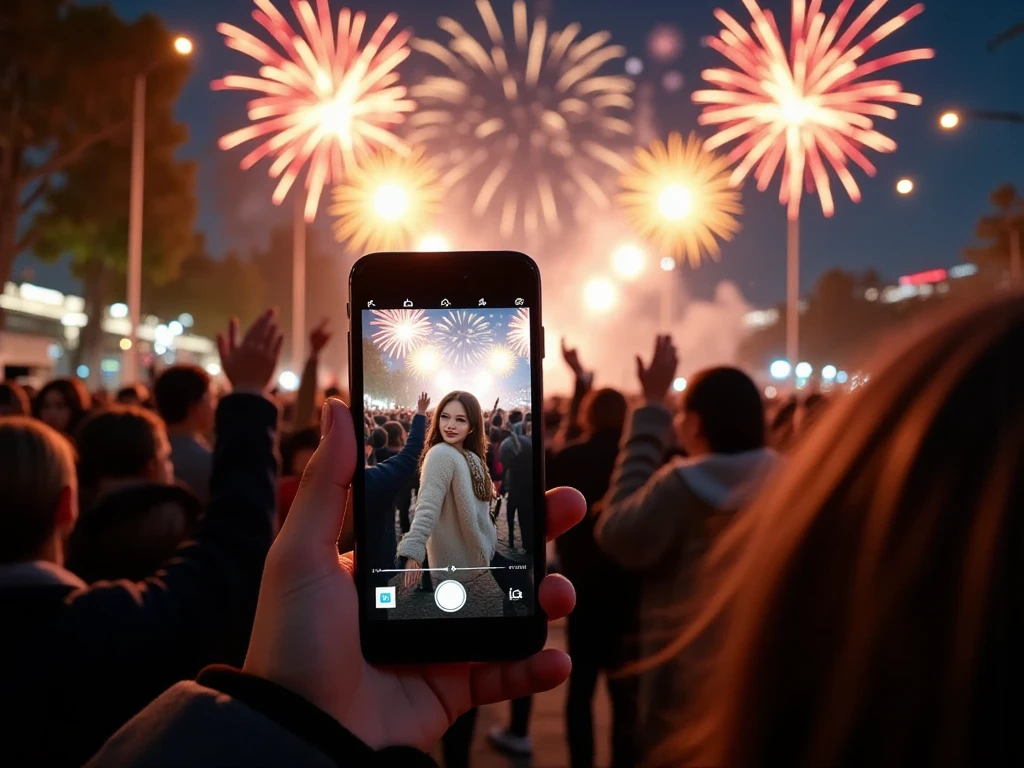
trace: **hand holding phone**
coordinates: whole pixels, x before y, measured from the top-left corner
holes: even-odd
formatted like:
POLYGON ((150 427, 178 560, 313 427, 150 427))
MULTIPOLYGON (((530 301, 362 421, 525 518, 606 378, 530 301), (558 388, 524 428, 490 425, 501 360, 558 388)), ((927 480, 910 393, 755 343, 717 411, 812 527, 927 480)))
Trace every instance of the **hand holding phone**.
MULTIPOLYGON (((322 416, 323 439, 308 465, 291 511, 268 555, 244 670, 283 686, 329 714, 372 748, 406 745, 429 751, 456 718, 472 707, 537 693, 560 685, 568 676, 571 662, 561 650, 547 649, 519 662, 378 668, 367 663, 359 652, 358 599, 352 554, 338 556, 337 543, 360 450, 349 410, 340 400, 329 400, 322 416)), ((550 535, 562 534, 581 519, 587 506, 581 494, 568 488, 546 494, 550 535)), ((559 575, 545 578, 538 593, 544 621, 563 618, 572 608, 576 597, 570 583, 559 575)))

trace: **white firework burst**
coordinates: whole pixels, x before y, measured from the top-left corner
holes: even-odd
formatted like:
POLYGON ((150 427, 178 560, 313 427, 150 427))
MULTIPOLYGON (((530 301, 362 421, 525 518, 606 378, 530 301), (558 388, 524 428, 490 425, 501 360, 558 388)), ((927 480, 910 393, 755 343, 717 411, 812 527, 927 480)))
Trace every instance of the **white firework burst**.
POLYGON ((435 324, 434 336, 436 345, 440 350, 443 358, 458 367, 469 367, 480 362, 493 339, 490 323, 480 314, 461 310, 450 312, 435 324))
POLYGON ((526 358, 530 356, 530 335, 529 314, 527 309, 519 309, 514 317, 509 321, 508 328, 507 343, 510 349, 517 355, 526 358))
POLYGON ((386 310, 374 310, 372 314, 371 326, 380 329, 373 334, 372 339, 377 346, 390 357, 403 358, 429 339, 431 330, 429 321, 424 310, 390 309, 386 310))

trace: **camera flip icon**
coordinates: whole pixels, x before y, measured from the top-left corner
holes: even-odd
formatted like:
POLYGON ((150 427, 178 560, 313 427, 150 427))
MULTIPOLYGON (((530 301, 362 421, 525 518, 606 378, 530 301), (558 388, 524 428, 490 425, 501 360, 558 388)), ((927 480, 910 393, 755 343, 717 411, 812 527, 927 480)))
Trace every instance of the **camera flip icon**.
POLYGON ((523 600, 523 595, 522 590, 518 589, 509 589, 509 599, 512 601, 523 600))

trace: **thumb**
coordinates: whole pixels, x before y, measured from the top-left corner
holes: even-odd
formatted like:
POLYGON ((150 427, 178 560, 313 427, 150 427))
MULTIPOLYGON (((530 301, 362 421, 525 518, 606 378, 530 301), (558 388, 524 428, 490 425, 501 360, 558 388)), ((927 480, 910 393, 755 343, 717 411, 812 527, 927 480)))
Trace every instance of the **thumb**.
POLYGON ((350 411, 342 400, 331 398, 324 404, 322 413, 321 442, 305 469, 295 498, 278 538, 283 540, 282 545, 295 546, 311 553, 328 546, 336 558, 337 543, 343 524, 346 506, 355 469, 357 445, 350 411))

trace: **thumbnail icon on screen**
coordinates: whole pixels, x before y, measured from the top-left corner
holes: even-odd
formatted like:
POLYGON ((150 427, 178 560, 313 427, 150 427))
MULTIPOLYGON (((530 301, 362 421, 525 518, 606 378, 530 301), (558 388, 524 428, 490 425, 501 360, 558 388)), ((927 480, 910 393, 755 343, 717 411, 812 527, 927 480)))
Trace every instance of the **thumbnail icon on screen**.
POLYGON ((396 587, 376 587, 376 608, 391 609, 396 607, 396 587))

